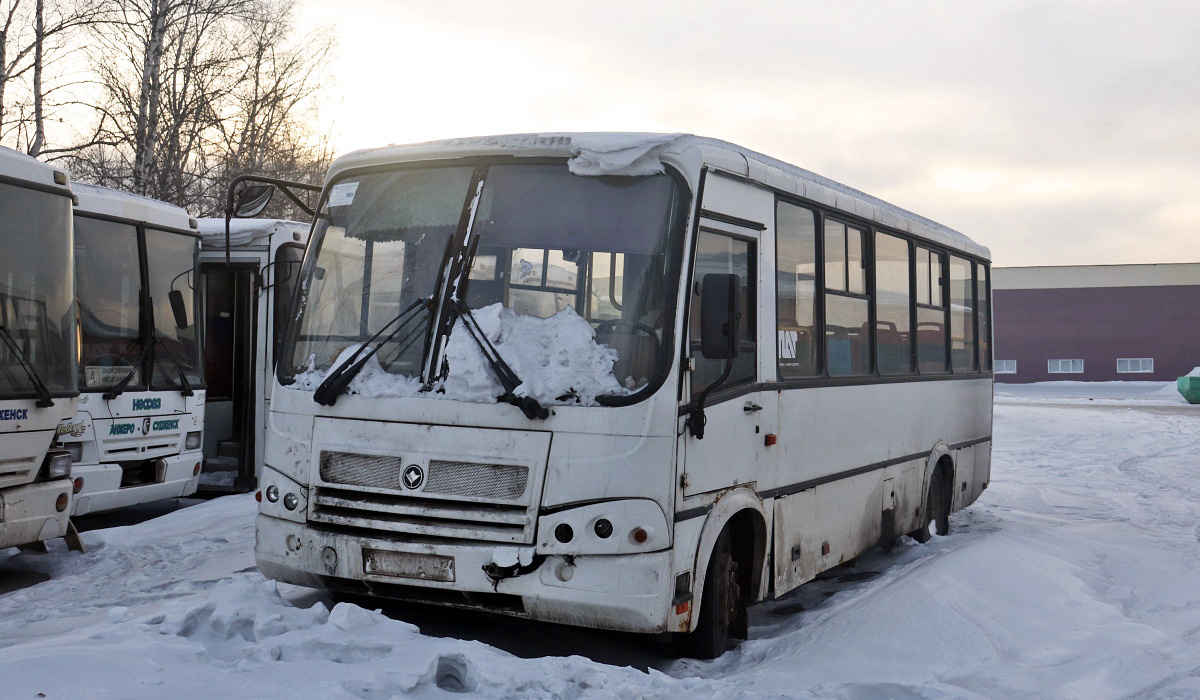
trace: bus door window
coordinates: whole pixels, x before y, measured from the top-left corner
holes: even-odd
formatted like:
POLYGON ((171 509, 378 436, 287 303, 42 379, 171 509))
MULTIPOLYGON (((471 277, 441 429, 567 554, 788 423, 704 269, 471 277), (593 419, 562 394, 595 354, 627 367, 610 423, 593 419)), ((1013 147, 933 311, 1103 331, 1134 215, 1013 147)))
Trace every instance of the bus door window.
POLYGON ((917 246, 916 285, 918 365, 921 372, 941 372, 946 370, 946 291, 943 279, 944 257, 941 253, 917 246))
POLYGON ((272 351, 271 357, 273 364, 278 354, 286 327, 293 296, 299 281, 301 264, 305 247, 298 244, 284 244, 277 249, 273 269, 274 281, 272 351))
POLYGON ((871 372, 871 356, 869 318, 870 306, 866 288, 866 269, 867 259, 865 230, 827 219, 825 225, 825 289, 826 365, 831 376, 861 375, 871 372))
POLYGON ((952 368, 956 372, 971 372, 976 369, 974 313, 974 284, 972 271, 973 262, 957 256, 951 256, 949 269, 950 283, 951 349, 952 368))
POLYGON ((814 211, 781 201, 777 206, 776 226, 777 236, 776 252, 777 261, 776 270, 778 367, 780 379, 814 376, 819 373, 816 317, 816 227, 814 211))
POLYGON ((756 355, 756 322, 753 310, 757 308, 755 278, 753 272, 757 262, 756 246, 753 242, 701 229, 697 241, 693 288, 690 309, 690 354, 695 362, 695 370, 691 374, 691 388, 694 397, 720 376, 724 370, 725 360, 704 358, 700 351, 700 305, 702 280, 707 273, 737 274, 741 282, 740 350, 725 386, 755 381, 756 355))
POLYGON ((909 243, 901 238, 880 232, 875 237, 875 260, 876 346, 878 368, 881 374, 897 374, 911 372, 913 367, 910 307, 910 295, 911 280, 909 243))

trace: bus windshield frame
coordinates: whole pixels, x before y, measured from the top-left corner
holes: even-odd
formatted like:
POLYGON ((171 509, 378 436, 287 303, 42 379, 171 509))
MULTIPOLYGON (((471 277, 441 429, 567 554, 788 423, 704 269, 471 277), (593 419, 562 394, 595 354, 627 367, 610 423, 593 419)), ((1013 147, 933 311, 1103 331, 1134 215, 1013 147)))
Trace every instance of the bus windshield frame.
POLYGON ((25 186, 7 178, 0 181, 0 219, 5 222, 5 253, 0 258, 0 324, 17 345, 22 356, 15 356, 6 344, 0 344, 0 399, 36 399, 38 393, 24 366, 26 360, 47 388, 51 397, 72 397, 78 394, 76 363, 76 324, 74 308, 74 268, 71 241, 71 197, 67 189, 25 186), (25 251, 28 255, 15 255, 14 251, 25 251))
POLYGON ((135 375, 125 390, 181 390, 175 362, 179 363, 192 389, 203 387, 199 297, 194 288, 199 250, 199 235, 86 212, 76 212, 77 279, 81 328, 79 380, 82 391, 95 392, 111 389, 132 371, 135 375), (177 328, 168 296, 171 290, 182 292, 189 319, 186 329, 177 328), (185 241, 192 249, 191 255, 160 255, 161 248, 185 241), (188 262, 186 269, 162 266, 160 261, 177 257, 188 262), (140 367, 138 361, 153 335, 161 341, 149 353, 140 367))
POLYGON ((431 354, 443 350, 449 329, 434 311, 460 302, 466 310, 478 310, 498 302, 521 315, 545 318, 570 306, 597 331, 596 342, 614 347, 619 358, 613 372, 626 372, 625 392, 597 396, 597 404, 609 406, 630 405, 656 392, 669 373, 675 356, 674 333, 690 192, 683 177, 668 165, 662 174, 636 177, 589 177, 570 174, 565 159, 552 158, 488 159, 406 163, 345 171, 329 182, 323 194, 276 372, 281 385, 290 386, 303 371, 329 369, 349 345, 364 342, 399 313, 423 298, 430 308, 377 355, 385 371, 434 387, 445 372, 445 362, 431 354), (642 274, 637 279, 623 275, 626 266, 642 274), (382 246, 393 247, 387 258, 378 253, 382 246), (323 324, 327 332, 313 333, 315 324, 323 324))

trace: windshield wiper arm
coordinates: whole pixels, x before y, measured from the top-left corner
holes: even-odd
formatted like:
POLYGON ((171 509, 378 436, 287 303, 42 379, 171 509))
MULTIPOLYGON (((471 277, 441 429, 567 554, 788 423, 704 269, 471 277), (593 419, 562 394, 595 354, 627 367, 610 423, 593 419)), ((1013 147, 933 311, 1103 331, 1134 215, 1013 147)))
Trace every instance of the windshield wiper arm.
POLYGON ((29 378, 38 397, 35 405, 40 408, 53 407, 54 403, 49 390, 46 386, 28 357, 16 342, 6 327, 0 325, 0 335, 3 339, 5 344, 17 359, 29 378))
POLYGON ((506 392, 496 399, 520 408, 528 419, 547 419, 550 411, 541 405, 535 398, 527 396, 517 396, 513 393, 523 382, 498 352, 492 344, 465 303, 460 301, 454 308, 455 312, 472 338, 506 392))
MULTIPOLYGON (((137 362, 130 367, 130 372, 115 385, 103 394, 103 398, 107 401, 111 401, 121 395, 126 389, 131 382, 139 367, 144 367, 146 358, 153 344, 153 339, 151 339, 143 345, 142 351, 139 355, 137 362)), ((118 360, 124 360, 125 356, 124 351, 118 358, 118 360)))
POLYGON ((332 406, 369 360, 385 345, 393 339, 414 320, 421 315, 414 310, 429 308, 430 298, 418 298, 385 325, 358 348, 351 356, 331 370, 314 392, 313 400, 321 405, 332 406), (387 337, 380 341, 369 351, 363 354, 364 350, 389 328, 396 323, 400 323, 387 337))
MULTIPOLYGON (((152 340, 164 350, 174 365, 179 375, 180 383, 180 392, 182 396, 189 397, 195 394, 180 364, 165 342, 160 338, 156 336, 152 340)), ((161 365, 158 360, 157 355, 155 355, 155 363, 161 365)))

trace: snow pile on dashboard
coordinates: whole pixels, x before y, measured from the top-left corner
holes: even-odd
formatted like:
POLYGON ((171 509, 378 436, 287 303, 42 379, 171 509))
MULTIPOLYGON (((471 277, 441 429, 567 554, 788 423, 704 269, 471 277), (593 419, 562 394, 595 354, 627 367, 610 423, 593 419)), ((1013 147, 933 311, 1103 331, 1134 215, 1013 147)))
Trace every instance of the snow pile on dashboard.
MULTIPOLYGON (((534 398, 544 405, 597 405, 596 396, 628 393, 613 375, 613 367, 619 356, 615 349, 596 342, 593 327, 569 306, 549 318, 521 315, 497 303, 472 312, 481 330, 504 360, 523 382, 514 392, 517 396, 534 398)), ((506 392, 460 318, 450 335, 445 352, 449 375, 431 391, 422 392, 421 382, 415 377, 388 373, 373 356, 348 386, 347 393, 374 398, 423 397, 490 403, 506 392)), ((315 368, 315 358, 309 358, 309 369, 297 375, 291 388, 313 392, 329 373, 315 368)), ((356 344, 345 348, 331 367, 336 367, 349 358, 361 345, 356 344)))
MULTIPOLYGON (((595 330, 569 306, 549 318, 521 315, 497 303, 472 312, 482 331, 506 362, 523 382, 514 392, 518 396, 534 398, 543 404, 577 403, 594 406, 598 395, 627 393, 613 375, 613 366, 619 357, 617 351, 595 341, 595 330)), ((505 392, 460 318, 451 334, 446 350, 449 374, 443 385, 446 397, 474 401, 492 401, 505 392)))

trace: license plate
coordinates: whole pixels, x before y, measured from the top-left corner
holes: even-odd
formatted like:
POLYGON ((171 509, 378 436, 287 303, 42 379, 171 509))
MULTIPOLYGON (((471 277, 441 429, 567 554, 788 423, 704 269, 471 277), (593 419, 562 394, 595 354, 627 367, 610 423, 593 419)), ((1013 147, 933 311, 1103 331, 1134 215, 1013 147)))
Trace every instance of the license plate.
POLYGON ((368 549, 362 549, 364 574, 444 582, 455 582, 454 558, 429 554, 407 553, 368 549))

